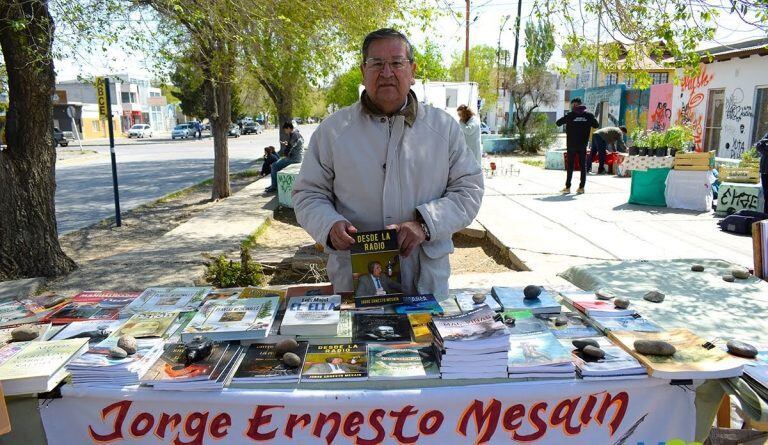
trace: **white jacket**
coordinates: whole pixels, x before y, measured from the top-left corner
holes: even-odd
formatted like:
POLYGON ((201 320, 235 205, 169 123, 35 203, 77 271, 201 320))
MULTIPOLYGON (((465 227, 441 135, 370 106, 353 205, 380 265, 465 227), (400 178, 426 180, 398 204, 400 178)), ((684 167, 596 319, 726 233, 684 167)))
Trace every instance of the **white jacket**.
POLYGON ((401 258, 400 268, 403 291, 408 294, 431 293, 441 297, 447 296, 450 267, 448 256, 453 250, 452 235, 470 224, 479 210, 484 192, 483 177, 480 167, 467 147, 460 125, 444 111, 419 103, 413 126, 408 126, 403 115, 388 117, 368 115, 358 102, 326 118, 313 133, 298 177, 293 188, 292 200, 298 221, 309 234, 329 252, 327 271, 336 291, 353 291, 353 283, 349 252, 336 251, 328 243, 328 235, 333 224, 342 220, 350 221, 359 231, 382 230, 385 226, 415 220, 416 210, 422 215, 431 233, 431 240, 423 243, 406 258, 401 258))

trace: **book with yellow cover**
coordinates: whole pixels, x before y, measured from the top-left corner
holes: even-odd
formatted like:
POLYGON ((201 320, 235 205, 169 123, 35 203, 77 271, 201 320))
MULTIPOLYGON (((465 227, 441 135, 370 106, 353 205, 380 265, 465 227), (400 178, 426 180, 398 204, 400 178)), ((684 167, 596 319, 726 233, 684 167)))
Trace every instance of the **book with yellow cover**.
POLYGON ((744 360, 731 356, 719 348, 708 348, 702 345, 708 342, 686 329, 681 328, 658 332, 618 331, 609 331, 608 336, 632 355, 645 366, 652 377, 678 380, 691 379, 712 379, 736 377, 742 375, 744 360), (668 342, 676 348, 675 355, 669 356, 643 355, 634 350, 634 344, 635 340, 659 340, 668 342))
POLYGON ((430 330, 429 325, 432 320, 432 315, 428 313, 409 313, 408 318, 411 326, 412 336, 415 342, 430 343, 433 341, 432 331, 430 330))

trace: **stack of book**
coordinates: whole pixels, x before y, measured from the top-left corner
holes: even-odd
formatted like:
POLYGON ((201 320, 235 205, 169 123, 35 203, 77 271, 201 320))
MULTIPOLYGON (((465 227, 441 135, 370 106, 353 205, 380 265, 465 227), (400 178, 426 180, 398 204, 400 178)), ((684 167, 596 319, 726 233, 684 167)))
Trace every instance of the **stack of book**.
POLYGON ((545 379, 573 379, 575 368, 569 350, 564 347, 550 331, 513 335, 509 337, 510 344, 508 355, 507 369, 509 378, 518 379, 528 378, 545 379))
POLYGON ((67 366, 72 378, 72 384, 87 387, 111 387, 137 385, 142 377, 163 352, 163 342, 159 339, 137 340, 137 353, 121 359, 113 358, 105 354, 97 353, 87 353, 71 361, 67 366))
POLYGON ((0 381, 6 396, 50 391, 67 376, 66 366, 69 361, 87 351, 88 339, 78 339, 38 342, 29 342, 4 362, 0 367, 0 381))
POLYGON ((169 343, 164 346, 164 351, 148 371, 141 379, 141 383, 157 390, 206 391, 223 389, 235 369, 235 362, 239 357, 242 347, 236 344, 227 342, 214 342, 210 352, 203 358, 199 360, 189 360, 189 350, 187 345, 183 343, 169 343))
POLYGON ((279 297, 264 297, 260 298, 220 300, 206 302, 182 331, 181 336, 181 341, 190 341, 199 336, 218 341, 255 339, 267 337, 270 332, 280 303, 279 297))
POLYGON ((140 294, 139 292, 86 291, 78 294, 67 304, 61 307, 47 316, 45 320, 55 324, 64 324, 86 320, 113 320, 118 318, 122 310, 135 301, 140 294))
POLYGON ((444 350, 441 360, 441 371, 443 379, 482 378, 506 378, 509 343, 509 333, 502 321, 497 321, 495 312, 487 306, 481 307, 457 316, 433 317, 433 322, 436 344, 444 350))
POLYGON ((434 345, 414 343, 402 344, 379 344, 369 343, 368 348, 368 354, 369 380, 434 379, 440 378, 439 362, 438 358, 439 354, 434 345))
POLYGON ((546 289, 542 288, 540 295, 536 298, 530 299, 526 299, 524 295, 524 288, 520 287, 503 287, 493 286, 492 293, 505 311, 510 310, 529 310, 534 314, 559 314, 561 311, 561 306, 555 299, 552 293, 546 289))
MULTIPOLYGON (((275 343, 262 343, 260 344, 250 344, 235 367, 236 369, 231 381, 230 386, 246 385, 260 383, 298 383, 302 367, 287 367, 276 354, 275 343)), ((306 355, 308 345, 307 342, 299 342, 299 348, 295 352, 303 362, 306 355)))
POLYGON ((147 289, 143 292, 128 305, 120 311, 120 318, 127 318, 137 313, 150 311, 154 312, 171 311, 195 311, 204 301, 208 294, 213 289, 210 287, 181 287, 175 288, 153 287, 147 289))
POLYGON ((342 344, 309 345, 302 369, 301 383, 321 382, 330 380, 337 381, 360 381, 367 380, 368 373, 366 344, 362 343, 346 343, 342 344))
POLYGON ((279 332, 283 335, 296 335, 320 337, 333 337, 338 335, 338 326, 340 319, 341 296, 337 295, 330 296, 296 296, 289 299, 279 332))
POLYGON ((595 359, 584 355, 578 350, 573 347, 570 339, 565 339, 561 340, 562 344, 571 349, 574 362, 577 368, 577 372, 578 376, 585 380, 617 380, 643 378, 647 377, 646 369, 633 357, 627 353, 621 348, 613 344, 605 337, 593 337, 592 339, 598 342, 600 348, 605 352, 605 356, 600 359, 595 359))

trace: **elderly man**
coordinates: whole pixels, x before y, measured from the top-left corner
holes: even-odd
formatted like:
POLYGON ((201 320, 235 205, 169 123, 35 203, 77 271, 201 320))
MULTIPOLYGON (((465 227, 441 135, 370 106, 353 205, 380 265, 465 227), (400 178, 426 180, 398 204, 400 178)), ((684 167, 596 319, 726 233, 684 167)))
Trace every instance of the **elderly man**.
POLYGON ((363 42, 361 67, 365 89, 359 102, 333 114, 315 130, 300 172, 293 189, 293 202, 298 221, 318 243, 325 245, 329 253, 327 271, 336 291, 353 291, 353 281, 349 251, 356 232, 396 228, 401 257, 400 270, 403 293, 431 293, 437 296, 447 296, 450 271, 448 256, 453 250, 452 234, 471 223, 479 209, 484 194, 481 169, 466 146, 463 134, 457 122, 445 112, 419 103, 410 86, 415 82, 412 46, 404 35, 392 29, 381 29, 368 35, 363 42))

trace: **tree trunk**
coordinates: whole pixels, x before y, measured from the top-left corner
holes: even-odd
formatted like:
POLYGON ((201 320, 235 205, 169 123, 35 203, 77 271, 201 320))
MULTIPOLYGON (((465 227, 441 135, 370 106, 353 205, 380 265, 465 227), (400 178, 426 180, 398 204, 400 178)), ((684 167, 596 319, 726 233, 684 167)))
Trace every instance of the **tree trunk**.
POLYGON ((214 171, 212 195, 212 199, 215 200, 226 198, 231 195, 231 191, 229 177, 228 132, 231 121, 231 83, 228 81, 223 81, 213 85, 209 80, 208 82, 212 91, 212 97, 216 104, 217 113, 212 114, 211 121, 211 126, 214 142, 214 171))
POLYGON ((290 92, 289 92, 282 88, 275 103, 278 119, 278 126, 280 142, 287 140, 287 137, 282 130, 282 125, 287 122, 292 122, 293 118, 293 98, 290 92))
POLYGON ((0 280, 36 276, 52 277, 68 273, 76 268, 76 264, 64 254, 59 244, 55 211, 55 165, 56 155, 52 132, 53 124, 52 95, 54 91, 55 77, 51 50, 53 41, 54 25, 45 0, 6 0, 0 10, 0 41, 8 76, 9 104, 6 126, 7 148, 0 152, 0 280))

